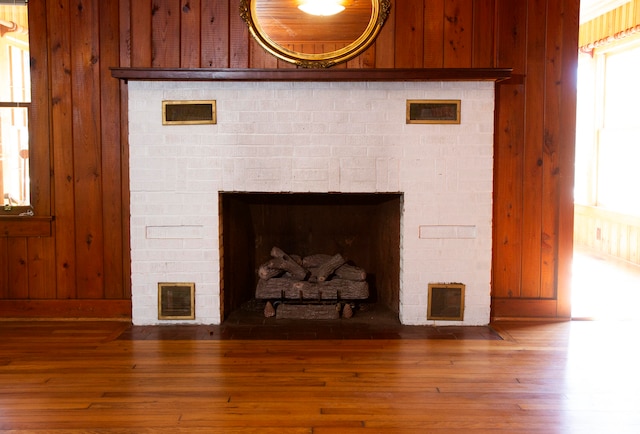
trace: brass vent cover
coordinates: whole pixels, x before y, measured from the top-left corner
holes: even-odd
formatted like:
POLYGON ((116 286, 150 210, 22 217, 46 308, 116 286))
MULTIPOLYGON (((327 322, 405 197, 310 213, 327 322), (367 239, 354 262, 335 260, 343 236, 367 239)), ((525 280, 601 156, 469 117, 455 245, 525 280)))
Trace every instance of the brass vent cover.
POLYGON ((195 292, 195 283, 158 283, 158 319, 163 320, 191 320, 195 319, 195 302, 194 298, 195 292))
POLYGON ((428 310, 427 319, 432 320, 458 320, 462 321, 464 316, 464 306, 465 284, 453 283, 448 284, 440 283, 433 283, 428 285, 428 310))
POLYGON ((216 100, 208 100, 206 101, 163 101, 162 104, 163 120, 162 118, 163 125, 185 125, 208 124, 216 124, 217 120, 216 113, 216 100))

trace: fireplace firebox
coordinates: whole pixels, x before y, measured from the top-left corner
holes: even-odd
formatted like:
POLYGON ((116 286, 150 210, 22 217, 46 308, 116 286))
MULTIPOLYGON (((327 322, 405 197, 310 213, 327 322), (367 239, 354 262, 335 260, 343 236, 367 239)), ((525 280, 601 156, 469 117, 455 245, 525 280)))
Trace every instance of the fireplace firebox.
POLYGON ((224 318, 254 298, 258 277, 257 268, 270 258, 270 252, 274 246, 301 256, 320 254, 340 254, 348 261, 367 271, 370 295, 367 303, 379 303, 392 312, 399 313, 400 225, 403 194, 399 193, 279 193, 221 192, 219 196, 221 239, 221 300, 224 318))

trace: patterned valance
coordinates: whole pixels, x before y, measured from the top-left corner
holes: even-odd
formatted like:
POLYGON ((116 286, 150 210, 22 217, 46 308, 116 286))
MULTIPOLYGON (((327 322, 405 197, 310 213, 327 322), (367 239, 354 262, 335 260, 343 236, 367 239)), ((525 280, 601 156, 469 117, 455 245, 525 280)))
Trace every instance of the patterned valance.
POLYGON ((636 33, 640 31, 640 0, 632 0, 625 4, 580 25, 579 34, 579 47, 581 52, 592 52, 594 49, 636 33))

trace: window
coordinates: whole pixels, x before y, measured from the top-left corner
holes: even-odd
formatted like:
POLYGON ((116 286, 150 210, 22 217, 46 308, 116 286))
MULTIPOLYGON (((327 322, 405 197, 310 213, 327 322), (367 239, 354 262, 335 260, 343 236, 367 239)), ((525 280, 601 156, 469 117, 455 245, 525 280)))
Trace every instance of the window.
POLYGON ((0 190, 3 200, 3 211, 9 211, 16 207, 30 207, 29 138, 29 115, 31 92, 29 57, 28 15, 25 1, 0 1, 0 190))
POLYGON ((623 214, 640 216, 640 202, 637 198, 636 186, 640 184, 640 171, 637 166, 640 159, 640 123, 637 118, 637 110, 633 108, 640 97, 640 82, 637 78, 637 73, 640 69, 640 37, 595 52, 593 57, 583 53, 579 62, 578 85, 579 91, 576 154, 576 203, 597 206, 623 214))

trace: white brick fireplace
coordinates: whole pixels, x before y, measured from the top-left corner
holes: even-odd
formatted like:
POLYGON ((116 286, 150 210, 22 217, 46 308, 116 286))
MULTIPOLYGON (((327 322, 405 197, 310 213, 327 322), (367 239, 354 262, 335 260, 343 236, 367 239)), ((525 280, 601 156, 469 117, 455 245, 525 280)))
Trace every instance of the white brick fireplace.
POLYGON ((176 323, 158 319, 158 282, 195 282, 195 319, 187 323, 217 324, 221 322, 219 192, 273 192, 403 193, 400 235, 400 262, 399 319, 403 324, 484 325, 489 323, 492 232, 492 203, 494 88, 493 81, 435 82, 246 82, 130 81, 129 92, 132 287, 133 323, 139 325, 176 323), (427 321, 428 284, 456 282, 466 284, 464 321, 427 321), (162 100, 217 100, 217 125, 162 126, 162 100), (406 101, 410 99, 461 99, 461 121, 459 125, 406 124, 406 101))

